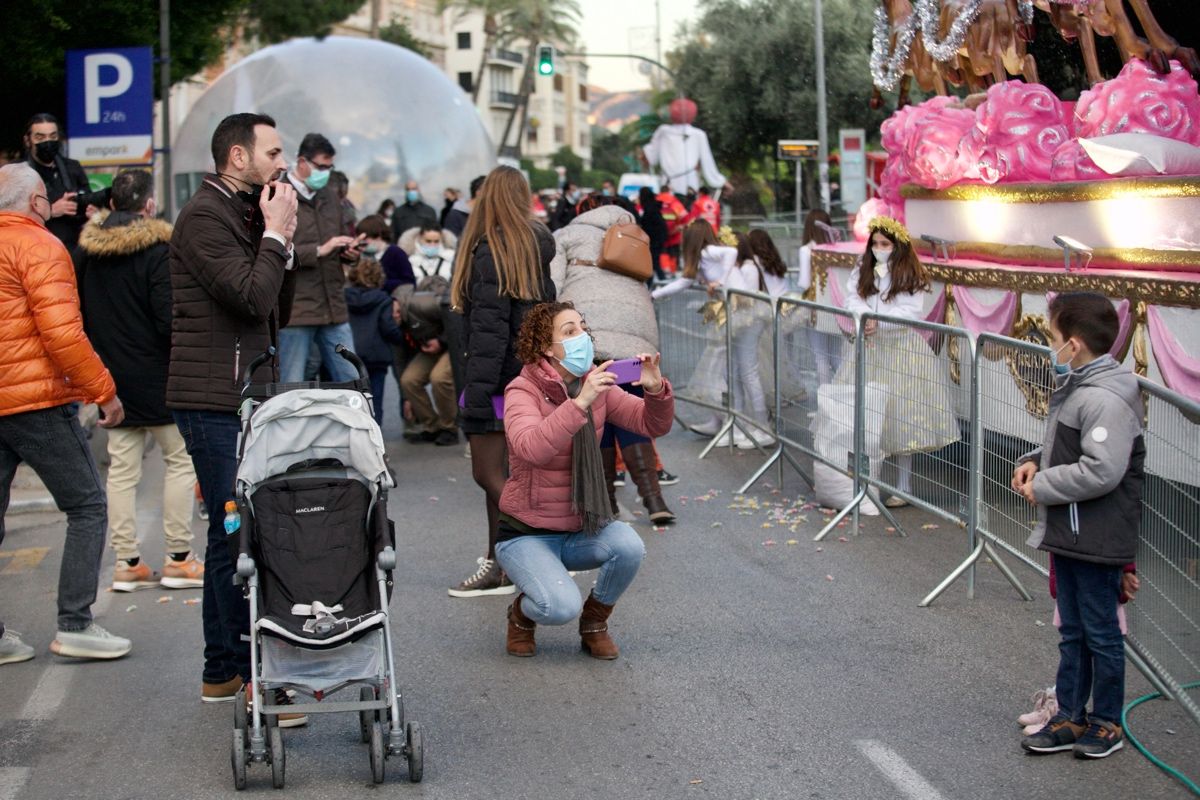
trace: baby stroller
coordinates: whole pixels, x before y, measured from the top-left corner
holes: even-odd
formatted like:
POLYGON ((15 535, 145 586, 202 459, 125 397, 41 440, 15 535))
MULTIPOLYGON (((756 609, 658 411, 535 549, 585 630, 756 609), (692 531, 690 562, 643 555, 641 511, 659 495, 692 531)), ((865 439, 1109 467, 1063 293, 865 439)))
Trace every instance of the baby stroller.
POLYGON ((358 357, 339 344, 337 352, 356 366, 361 379, 349 383, 252 384, 254 371, 274 358, 274 347, 248 364, 243 379, 236 499, 241 519, 239 534, 229 536, 238 575, 249 601, 252 681, 237 694, 231 760, 236 789, 245 788, 248 763, 269 763, 274 788, 284 787, 286 755, 277 715, 298 710, 308 713, 358 712, 361 741, 368 744, 373 781, 381 784, 387 757, 406 756, 410 781, 421 781, 423 769, 423 738, 417 722, 405 723, 402 697, 398 691, 388 618, 389 592, 396 563, 393 528, 387 516, 386 494, 395 484, 387 465, 382 435, 372 416, 366 369, 358 357), (279 690, 312 699, 292 706, 274 702, 279 690), (327 702, 334 693, 358 689, 355 700, 327 702))

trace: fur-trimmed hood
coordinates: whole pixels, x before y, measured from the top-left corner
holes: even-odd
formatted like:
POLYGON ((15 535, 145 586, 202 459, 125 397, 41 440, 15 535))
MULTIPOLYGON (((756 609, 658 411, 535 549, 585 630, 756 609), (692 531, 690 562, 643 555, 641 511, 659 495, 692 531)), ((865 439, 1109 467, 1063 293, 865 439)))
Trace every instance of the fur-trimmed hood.
POLYGON ((171 224, 165 221, 115 212, 100 211, 84 226, 79 239, 79 247, 89 255, 97 257, 129 256, 147 249, 157 244, 169 244, 173 229, 171 224))

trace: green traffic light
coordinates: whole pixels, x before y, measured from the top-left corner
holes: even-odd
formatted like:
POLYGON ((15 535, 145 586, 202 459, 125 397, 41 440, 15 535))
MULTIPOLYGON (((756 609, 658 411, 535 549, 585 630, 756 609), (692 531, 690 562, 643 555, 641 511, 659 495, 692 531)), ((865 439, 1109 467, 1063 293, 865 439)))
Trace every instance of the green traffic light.
POLYGON ((538 48, 538 71, 540 75, 547 76, 553 75, 555 71, 554 58, 554 51, 553 47, 543 45, 538 48))
POLYGON ((554 67, 552 63, 546 62, 542 62, 539 66, 539 70, 540 74, 545 75, 551 75, 554 71, 554 67))

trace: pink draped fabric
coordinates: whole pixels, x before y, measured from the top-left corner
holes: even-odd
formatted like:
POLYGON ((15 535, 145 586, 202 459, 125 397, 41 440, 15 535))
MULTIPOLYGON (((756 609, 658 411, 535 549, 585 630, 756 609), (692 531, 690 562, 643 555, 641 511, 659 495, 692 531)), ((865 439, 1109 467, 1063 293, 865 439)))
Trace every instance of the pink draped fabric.
POLYGON ((1001 301, 994 305, 988 306, 978 300, 967 287, 955 286, 953 292, 962 326, 975 334, 988 333, 1006 335, 1010 333, 1018 307, 1018 296, 1016 292, 1007 292, 1001 301))
POLYGON ((1200 360, 1189 356, 1167 328, 1156 306, 1147 306, 1147 320, 1154 357, 1167 387, 1194 400, 1200 401, 1200 360))

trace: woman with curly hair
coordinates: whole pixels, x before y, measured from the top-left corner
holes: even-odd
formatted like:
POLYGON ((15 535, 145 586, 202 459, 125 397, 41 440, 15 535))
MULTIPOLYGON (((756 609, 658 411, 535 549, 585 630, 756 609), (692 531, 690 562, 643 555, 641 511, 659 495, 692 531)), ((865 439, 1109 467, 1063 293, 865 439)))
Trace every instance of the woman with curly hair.
POLYGON ((536 624, 563 625, 578 616, 582 648, 597 659, 615 660, 620 652, 608 633, 607 621, 616 602, 633 581, 645 553, 643 542, 628 524, 612 519, 599 444, 607 419, 627 430, 652 438, 667 434, 673 422, 674 400, 670 385, 661 375, 659 354, 640 354, 642 398, 620 391, 609 360, 593 368, 594 345, 585 321, 570 302, 538 304, 524 319, 517 343, 517 354, 525 366, 505 391, 505 433, 509 450, 510 475, 501 497, 496 558, 520 591, 508 612, 506 651, 513 656, 534 656, 536 624), (595 587, 584 603, 567 570, 599 569, 595 587))

